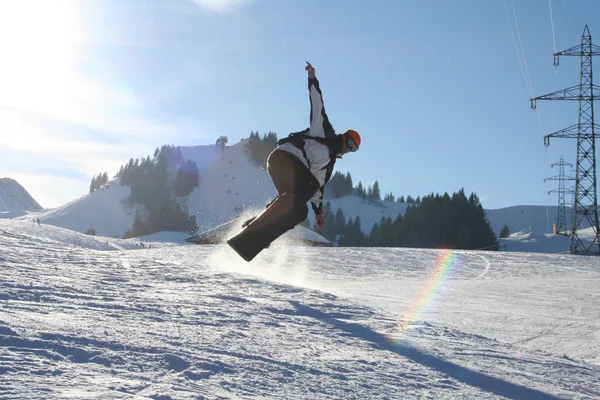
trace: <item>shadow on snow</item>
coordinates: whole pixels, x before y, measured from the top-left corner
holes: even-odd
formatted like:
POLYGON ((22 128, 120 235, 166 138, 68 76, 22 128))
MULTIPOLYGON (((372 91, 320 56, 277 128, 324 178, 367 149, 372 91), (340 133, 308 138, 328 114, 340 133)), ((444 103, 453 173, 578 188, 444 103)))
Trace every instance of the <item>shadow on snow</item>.
POLYGON ((538 390, 529 388, 470 369, 423 352, 417 349, 404 344, 392 343, 386 336, 360 324, 345 322, 335 318, 326 313, 295 301, 289 303, 296 308, 298 315, 310 317, 320 320, 357 337, 371 342, 385 349, 396 353, 422 365, 438 371, 466 384, 497 395, 512 399, 526 399, 530 400, 545 399, 560 399, 560 398, 538 390))

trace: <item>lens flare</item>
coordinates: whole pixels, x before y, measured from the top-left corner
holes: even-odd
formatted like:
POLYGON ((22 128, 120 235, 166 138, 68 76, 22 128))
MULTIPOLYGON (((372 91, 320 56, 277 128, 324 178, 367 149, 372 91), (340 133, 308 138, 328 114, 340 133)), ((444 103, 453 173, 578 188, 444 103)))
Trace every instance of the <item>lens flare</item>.
POLYGON ((440 251, 435 263, 435 267, 404 315, 403 322, 399 323, 395 332, 388 338, 395 343, 398 343, 409 333, 412 326, 423 318, 432 308, 440 297, 440 293, 447 287, 457 269, 461 264, 461 259, 455 252, 445 249, 440 251))

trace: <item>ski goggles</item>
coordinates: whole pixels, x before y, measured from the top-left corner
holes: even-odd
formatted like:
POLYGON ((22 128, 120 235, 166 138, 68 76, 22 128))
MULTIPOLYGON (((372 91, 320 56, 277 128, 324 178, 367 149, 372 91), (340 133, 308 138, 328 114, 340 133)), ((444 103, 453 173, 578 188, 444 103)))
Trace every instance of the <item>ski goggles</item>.
POLYGON ((346 136, 346 142, 348 149, 352 152, 356 152, 359 148, 359 147, 355 141, 354 140, 354 139, 347 135, 346 136))

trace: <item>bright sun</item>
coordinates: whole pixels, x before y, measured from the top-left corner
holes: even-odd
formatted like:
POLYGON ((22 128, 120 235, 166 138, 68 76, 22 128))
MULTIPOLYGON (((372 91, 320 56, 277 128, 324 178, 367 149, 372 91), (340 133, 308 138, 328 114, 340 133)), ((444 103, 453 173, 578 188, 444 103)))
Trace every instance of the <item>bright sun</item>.
POLYGON ((73 69, 76 53, 76 45, 82 39, 77 31, 75 0, 2 0, 0 4, 0 52, 2 59, 0 66, 0 105, 52 114, 63 114, 73 105, 70 94, 73 89, 73 69))

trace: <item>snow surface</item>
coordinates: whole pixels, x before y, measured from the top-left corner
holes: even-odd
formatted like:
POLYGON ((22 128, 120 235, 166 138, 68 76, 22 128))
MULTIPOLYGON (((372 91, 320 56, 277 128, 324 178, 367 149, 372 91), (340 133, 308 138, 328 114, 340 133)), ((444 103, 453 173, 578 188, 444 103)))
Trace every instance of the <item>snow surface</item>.
POLYGON ((93 237, 30 221, 0 220, 0 399, 255 399, 259 398, 314 399, 600 399, 600 264, 597 257, 526 253, 380 248, 322 248, 273 245, 248 264, 225 245, 173 246, 156 240, 141 248, 136 241, 93 237))

